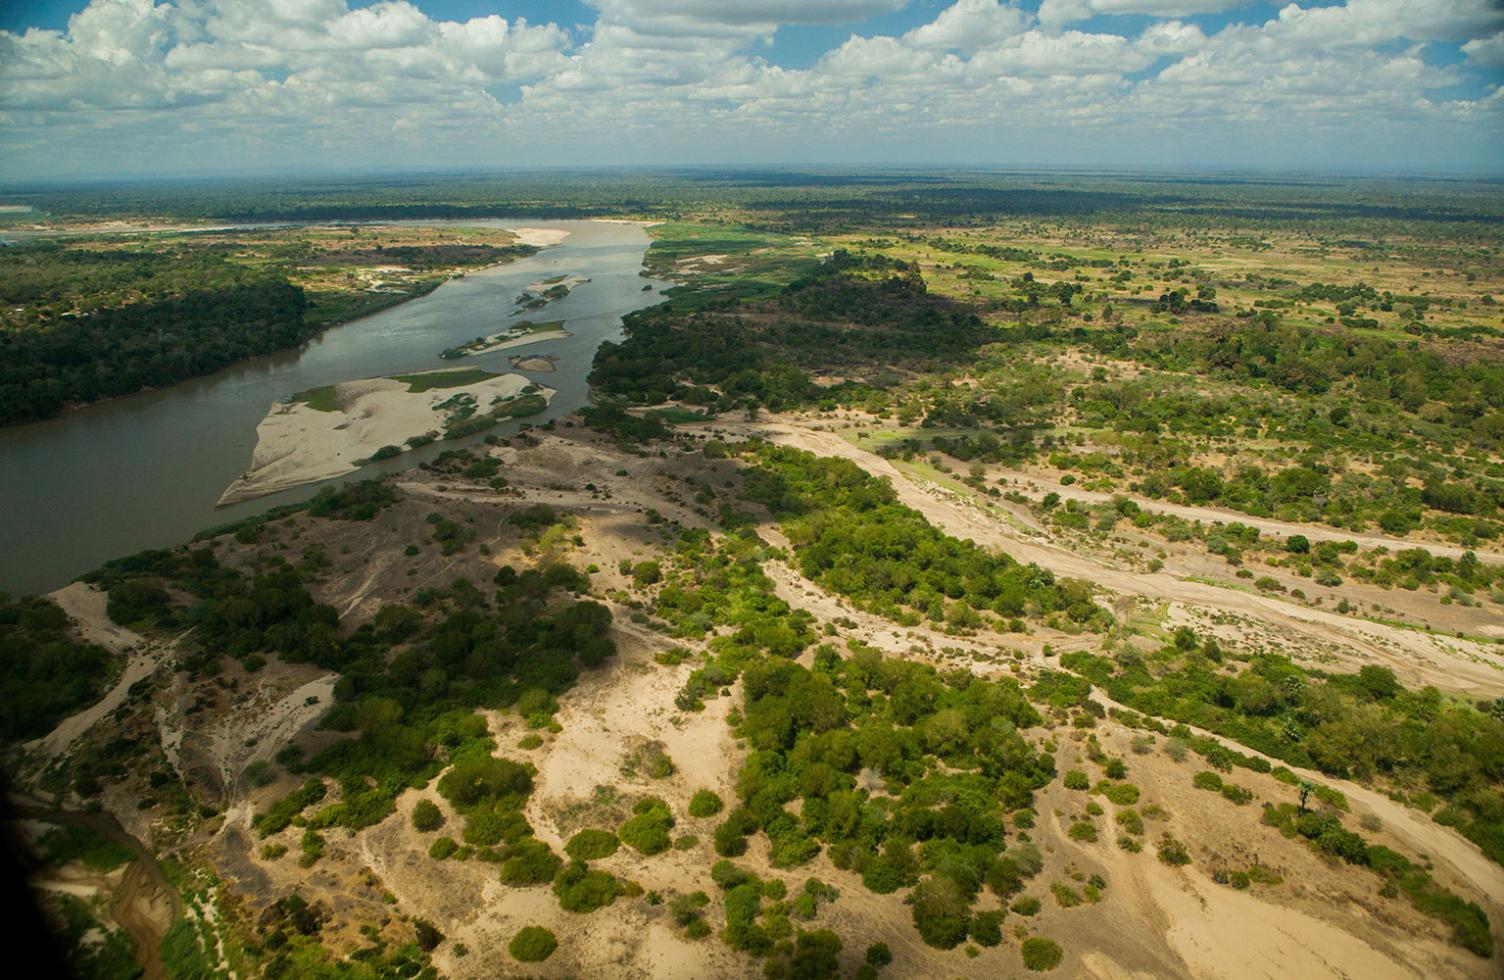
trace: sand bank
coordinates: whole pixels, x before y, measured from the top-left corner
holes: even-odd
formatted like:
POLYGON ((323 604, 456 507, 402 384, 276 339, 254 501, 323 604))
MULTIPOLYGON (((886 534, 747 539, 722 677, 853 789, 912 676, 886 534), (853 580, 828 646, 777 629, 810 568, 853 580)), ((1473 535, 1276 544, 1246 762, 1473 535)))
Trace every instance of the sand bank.
POLYGON ((561 329, 517 332, 509 331, 484 338, 479 341, 443 352, 441 356, 447 358, 474 356, 510 349, 545 341, 563 339, 572 336, 571 332, 561 329))
POLYGON ((566 275, 546 278, 534 281, 527 288, 527 292, 538 294, 543 294, 551 289, 562 287, 567 290, 571 290, 582 284, 592 281, 587 277, 575 274, 566 275))
POLYGON ((569 232, 561 229, 529 227, 507 229, 518 236, 519 244, 534 246, 542 248, 551 247, 560 243, 569 236, 569 232))
POLYGON ((512 356, 509 361, 514 368, 534 372, 555 372, 558 357, 550 355, 541 356, 512 356))
MULTIPOLYGON (((257 442, 249 469, 226 489, 217 504, 221 506, 352 473, 386 446, 404 450, 411 438, 442 435, 448 423, 456 421, 467 403, 479 416, 523 394, 538 394, 546 401, 554 392, 516 374, 483 377, 466 383, 412 391, 411 379, 378 378, 344 382, 319 391, 318 407, 306 400, 275 403, 257 430, 257 442)), ((458 372, 428 372, 432 375, 458 372)))

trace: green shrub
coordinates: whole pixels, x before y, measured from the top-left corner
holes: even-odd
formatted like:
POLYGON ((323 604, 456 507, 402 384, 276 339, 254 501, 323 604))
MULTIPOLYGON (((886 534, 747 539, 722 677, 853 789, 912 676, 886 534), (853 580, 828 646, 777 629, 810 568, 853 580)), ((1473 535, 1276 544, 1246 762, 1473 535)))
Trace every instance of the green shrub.
POLYGON ((647 857, 667 850, 673 845, 669 832, 676 823, 666 803, 654 797, 648 797, 638 802, 634 808, 634 816, 625 822, 618 830, 619 839, 647 857))
POLYGON ((1119 806, 1130 806, 1137 803, 1140 797, 1140 789, 1132 783, 1119 783, 1101 787, 1103 795, 1111 802, 1119 806))
POLYGON ((555 935, 547 929, 539 926, 528 926, 518 931, 510 941, 508 949, 512 957, 520 962, 531 963, 544 961, 554 953, 558 945, 555 935))
POLYGON ((431 845, 428 852, 430 857, 436 860, 444 860, 452 856, 458 850, 459 846, 456 841, 449 837, 445 836, 437 838, 431 845))
POLYGON ((882 967, 891 964, 893 957, 888 945, 883 942, 875 942, 868 946, 865 957, 865 962, 875 967, 882 967))
POLYGON ((935 948, 950 949, 960 944, 966 937, 970 921, 968 898, 954 881, 946 877, 930 876, 921 880, 910 896, 914 924, 925 942, 935 948))
POLYGON ((1063 908, 1070 908, 1080 905, 1082 901, 1082 896, 1071 887, 1062 883, 1055 883, 1050 886, 1051 892, 1059 906, 1063 908))
POLYGON ((1167 865, 1178 866, 1189 864, 1191 859, 1187 849, 1184 844, 1167 831, 1162 837, 1157 847, 1158 859, 1167 865))
POLYGON ((1225 798, 1238 805, 1246 805, 1254 799, 1254 793, 1244 787, 1229 783, 1222 785, 1221 793, 1225 798))
POLYGON ((1095 842, 1098 838, 1096 827, 1092 822, 1083 820, 1072 823, 1067 832, 1069 837, 1073 840, 1084 842, 1095 842))
POLYGON ((445 822, 444 816, 436 804, 427 799, 422 799, 416 804, 412 813, 412 821, 414 828, 421 832, 429 832, 439 829, 445 822))
POLYGON ((589 828, 578 832, 570 838, 565 847, 566 852, 571 859, 582 862, 608 857, 618 850, 620 842, 617 836, 608 830, 589 828))
POLYGON ((1054 969, 1062 961, 1063 955, 1061 948, 1053 940, 1035 936, 1023 941, 1021 949, 1025 965, 1030 971, 1043 972, 1054 969))
POLYGON ((1193 784, 1196 788, 1216 792, 1222 791, 1224 781, 1218 773, 1210 771, 1199 771, 1193 777, 1193 784))
POLYGON ((500 868, 501 881, 505 884, 520 887, 551 883, 563 862, 545 843, 534 838, 524 837, 506 848, 500 868))
POLYGON ((714 816, 722 811, 723 803, 720 797, 715 793, 709 790, 701 789, 694 794, 689 803, 688 810, 690 816, 697 818, 705 818, 714 816))
POLYGON ((1024 896, 1012 903, 1008 908, 1015 913, 1024 916, 1033 916, 1038 914, 1042 907, 1041 901, 1036 897, 1030 896, 1024 896))
POLYGON ((972 917, 968 933, 972 940, 984 947, 994 947, 1000 944, 1002 939, 1001 926, 1005 913, 1001 910, 990 910, 976 913, 972 917))
POLYGON ((1086 773, 1080 770, 1070 770, 1065 773, 1063 781, 1064 786, 1068 789, 1084 791, 1090 788, 1090 782, 1086 773))
POLYGON ((580 862, 572 862, 564 867, 555 877, 553 887, 562 908, 568 911, 586 913, 608 906, 627 891, 625 886, 611 874, 597 870, 592 870, 580 862))

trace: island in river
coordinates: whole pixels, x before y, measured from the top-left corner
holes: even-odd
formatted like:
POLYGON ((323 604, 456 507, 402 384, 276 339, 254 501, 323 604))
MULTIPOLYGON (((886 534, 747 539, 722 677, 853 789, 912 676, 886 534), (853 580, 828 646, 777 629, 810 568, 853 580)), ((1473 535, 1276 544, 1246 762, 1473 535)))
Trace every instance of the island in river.
POLYGON ((440 357, 446 359, 456 359, 468 356, 475 356, 552 340, 568 338, 572 334, 563 329, 563 319, 536 323, 526 320, 520 320, 503 332, 481 337, 441 352, 440 357))
POLYGON ((228 487, 218 500, 219 507, 347 474, 375 459, 386 459, 437 440, 471 435, 507 420, 534 414, 545 410, 554 391, 517 374, 497 374, 475 369, 456 369, 356 380, 323 386, 274 404, 257 429, 257 442, 249 468, 228 487))

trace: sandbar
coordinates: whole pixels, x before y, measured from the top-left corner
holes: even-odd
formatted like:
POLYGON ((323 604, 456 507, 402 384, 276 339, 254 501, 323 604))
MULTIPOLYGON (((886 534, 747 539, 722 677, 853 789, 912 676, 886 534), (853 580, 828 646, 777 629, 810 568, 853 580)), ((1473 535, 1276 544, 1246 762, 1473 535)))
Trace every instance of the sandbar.
POLYGON ((509 361, 514 368, 534 372, 554 372, 556 368, 557 357, 552 355, 532 356, 512 356, 509 361))
POLYGON ((467 345, 444 352, 441 356, 447 358, 473 356, 519 347, 549 340, 563 339, 572 336, 571 332, 561 329, 519 333, 510 331, 485 338, 484 342, 467 345))
POLYGON ((439 438, 467 400, 482 415, 522 395, 535 394, 547 402, 555 392, 518 374, 481 375, 468 383, 412 391, 411 379, 375 378, 343 382, 321 390, 319 399, 290 401, 274 403, 257 430, 257 442, 249 468, 226 489, 216 505, 222 506, 352 473, 384 447, 405 448, 409 439, 427 437, 439 438))
POLYGON ((569 232, 561 229, 529 227, 507 229, 517 236, 520 244, 546 248, 559 244, 569 236, 569 232))

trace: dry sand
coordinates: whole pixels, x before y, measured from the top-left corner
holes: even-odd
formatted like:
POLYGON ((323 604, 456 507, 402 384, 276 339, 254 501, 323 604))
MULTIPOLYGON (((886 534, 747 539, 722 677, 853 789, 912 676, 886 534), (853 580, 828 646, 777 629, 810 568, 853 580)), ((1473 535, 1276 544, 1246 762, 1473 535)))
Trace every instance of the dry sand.
POLYGON ((518 237, 519 244, 534 246, 542 248, 552 247, 559 244, 569 236, 569 232, 561 229, 530 227, 521 227, 508 229, 518 237))
MULTIPOLYGON (((436 407, 463 393, 473 396, 481 411, 488 410, 495 400, 515 397, 533 382, 520 375, 508 374, 463 386, 411 392, 407 383, 386 377, 347 382, 335 385, 337 411, 325 412, 298 401, 275 403, 258 428, 258 440, 249 469, 229 486, 217 503, 221 506, 351 473, 381 447, 404 445, 407 439, 441 430, 445 419, 436 407)), ((550 399, 553 391, 544 387, 541 394, 550 399)))
POLYGON ((171 647, 148 643, 138 634, 114 624, 106 614, 106 596, 91 585, 76 582, 51 594, 50 598, 72 619, 76 630, 85 641, 96 644, 115 654, 129 657, 114 686, 98 702, 78 713, 65 719, 49 734, 28 744, 26 748, 46 761, 65 756, 74 743, 124 702, 132 685, 154 673, 171 651, 171 647))
POLYGON ((563 339, 573 335, 568 331, 561 329, 514 335, 510 331, 487 337, 485 345, 463 349, 461 356, 476 356, 533 344, 545 341, 563 339))
POLYGON ((577 274, 569 274, 559 277, 550 277, 532 282, 527 288, 527 292, 541 294, 552 288, 563 286, 571 290, 580 285, 585 284, 591 281, 588 277, 581 276, 577 274))

